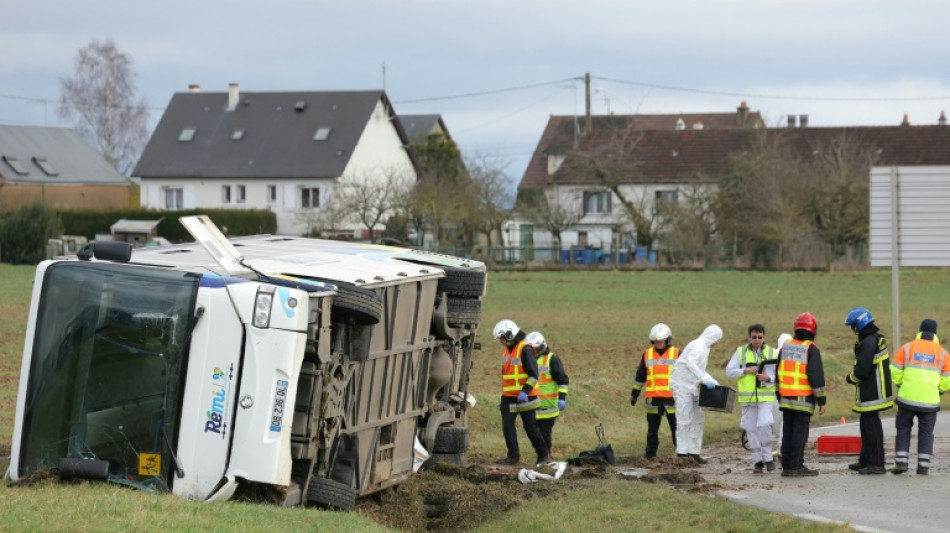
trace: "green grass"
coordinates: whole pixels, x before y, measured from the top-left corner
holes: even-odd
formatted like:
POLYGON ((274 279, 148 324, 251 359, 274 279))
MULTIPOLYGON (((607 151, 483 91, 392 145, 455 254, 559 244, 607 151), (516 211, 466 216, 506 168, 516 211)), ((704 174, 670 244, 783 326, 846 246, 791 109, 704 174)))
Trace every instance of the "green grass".
MULTIPOLYGON (((850 409, 854 389, 843 381, 851 365, 853 334, 842 324, 847 311, 854 305, 868 306, 890 337, 890 272, 824 273, 693 272, 584 272, 490 273, 480 338, 483 348, 475 357, 471 388, 479 403, 470 413, 472 459, 489 459, 505 454, 497 405, 500 392, 500 347, 489 335, 496 320, 511 318, 527 331, 539 329, 562 359, 572 380, 567 409, 554 428, 555 457, 566 458, 597 445, 593 425, 603 421, 609 440, 621 461, 642 456, 646 427, 642 403, 633 409, 628 402, 630 385, 651 325, 662 320, 672 327, 675 344, 682 347, 713 322, 723 327, 725 338, 712 352, 709 371, 723 383, 728 383, 721 368, 753 322, 765 323, 770 344, 803 310, 813 312, 820 322, 816 342, 824 354, 829 397, 829 412, 812 423, 831 423, 843 416, 853 418, 850 409)), ((202 505, 166 495, 148 494, 100 484, 65 485, 46 482, 25 488, 0 488, 0 512, 4 517, 3 529, 26 531, 59 528, 87 531, 190 529, 316 529, 328 531, 384 531, 364 516, 240 503, 202 505)), ((758 531, 764 528, 788 531, 826 531, 829 527, 730 504, 722 500, 677 492, 664 486, 608 478, 570 481, 570 491, 552 493, 557 502, 545 502, 537 491, 508 513, 456 526, 456 531, 509 531, 513 524, 531 524, 532 529, 556 531, 645 529, 659 532, 698 529, 713 531, 758 531), (556 514, 538 511, 552 503, 557 504, 556 514), (677 512, 670 517, 670 502, 675 500, 677 512), (649 520, 661 508, 663 520, 649 520)), ((33 267, 0 266, 0 468, 6 468, 33 267)), ((901 274, 902 341, 909 339, 924 316, 938 319, 942 331, 950 327, 950 270, 916 270, 901 274)), ((739 442, 739 409, 733 414, 707 413, 705 441, 739 442)), ((661 456, 673 453, 666 425, 661 428, 661 456)), ((526 438, 522 435, 523 456, 533 458, 526 438)), ((483 489, 472 487, 474 497, 483 489)))

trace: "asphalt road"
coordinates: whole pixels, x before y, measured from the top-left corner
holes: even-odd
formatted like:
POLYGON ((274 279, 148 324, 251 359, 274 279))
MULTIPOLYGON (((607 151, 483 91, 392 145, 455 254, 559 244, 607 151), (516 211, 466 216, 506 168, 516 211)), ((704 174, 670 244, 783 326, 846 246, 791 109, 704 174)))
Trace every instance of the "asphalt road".
MULTIPOLYGON (((858 423, 810 428, 810 444, 806 449, 805 465, 818 470, 821 475, 805 478, 780 478, 781 467, 770 473, 754 475, 749 457, 737 444, 735 452, 719 449, 703 452, 711 462, 702 467, 702 475, 710 482, 718 481, 724 488, 718 494, 734 502, 817 521, 847 523, 859 531, 903 533, 944 533, 950 530, 950 413, 941 412, 936 425, 932 466, 928 476, 916 476, 916 426, 911 441, 909 471, 903 474, 859 475, 846 467, 849 463, 857 461, 857 455, 818 455, 814 441, 821 435, 859 435, 858 423)), ((888 470, 893 466, 895 428, 892 410, 882 419, 885 436, 886 457, 888 470)))

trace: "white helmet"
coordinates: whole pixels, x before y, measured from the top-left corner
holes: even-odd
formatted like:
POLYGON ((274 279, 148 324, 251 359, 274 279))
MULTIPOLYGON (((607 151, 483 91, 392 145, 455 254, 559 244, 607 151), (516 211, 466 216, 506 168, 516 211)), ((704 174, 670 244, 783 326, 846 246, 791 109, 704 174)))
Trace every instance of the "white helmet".
POLYGON ((668 341, 672 339, 672 333, 670 329, 666 324, 662 323, 658 323, 651 328, 649 335, 649 340, 652 342, 663 340, 667 340, 668 341))
POLYGON ((514 321, 507 319, 503 319, 494 326, 493 333, 493 337, 496 339, 504 339, 507 341, 513 340, 520 330, 520 329, 514 321))
POLYGON ((546 342, 542 333, 537 331, 535 331, 528 334, 525 339, 525 342, 537 350, 546 342))

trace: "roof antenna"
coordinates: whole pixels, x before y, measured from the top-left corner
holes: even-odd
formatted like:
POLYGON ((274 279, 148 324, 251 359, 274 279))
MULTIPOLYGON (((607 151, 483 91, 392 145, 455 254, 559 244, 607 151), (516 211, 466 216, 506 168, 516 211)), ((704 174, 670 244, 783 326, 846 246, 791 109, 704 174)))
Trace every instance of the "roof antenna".
POLYGON ((385 61, 383 61, 382 64, 382 86, 384 92, 386 89, 386 68, 385 61))

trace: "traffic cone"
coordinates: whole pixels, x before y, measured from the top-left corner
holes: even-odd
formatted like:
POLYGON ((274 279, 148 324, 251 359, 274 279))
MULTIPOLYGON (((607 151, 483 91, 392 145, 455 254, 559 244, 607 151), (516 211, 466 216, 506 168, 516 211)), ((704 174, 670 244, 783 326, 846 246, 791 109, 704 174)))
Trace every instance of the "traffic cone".
POLYGON ((845 425, 846 423, 845 418, 843 415, 840 420, 841 425, 845 425))

